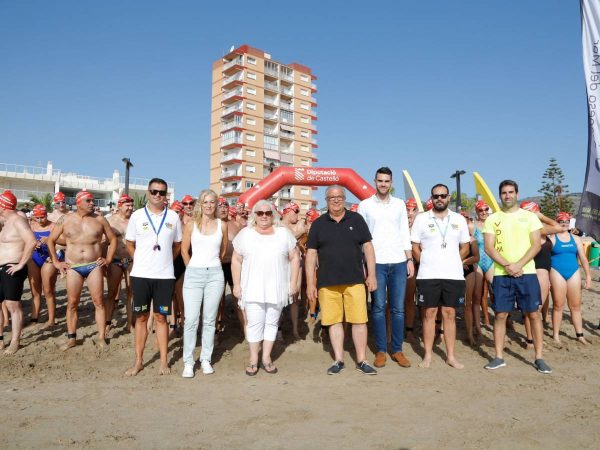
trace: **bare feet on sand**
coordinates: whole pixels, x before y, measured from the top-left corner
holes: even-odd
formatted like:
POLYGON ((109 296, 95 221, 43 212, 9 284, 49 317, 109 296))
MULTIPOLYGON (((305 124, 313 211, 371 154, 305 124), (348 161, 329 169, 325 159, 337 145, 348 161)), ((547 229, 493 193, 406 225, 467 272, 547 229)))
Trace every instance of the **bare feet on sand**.
POLYGON ((4 355, 10 355, 14 354, 18 351, 19 347, 19 344, 20 343, 11 341, 11 343, 4 351, 4 355))
POLYGON ((53 328, 55 326, 55 322, 53 321, 48 321, 41 326, 41 330, 45 330, 53 328))
POLYGON ((161 363, 161 366, 159 370, 159 375, 167 375, 171 373, 171 370, 168 365, 162 365, 161 363))
POLYGON ((107 347, 107 343, 105 339, 103 338, 98 338, 96 341, 96 345, 100 348, 105 348, 107 347))
POLYGON ((65 351, 77 345, 76 340, 77 339, 68 339, 65 344, 64 344, 59 348, 63 351, 65 351))
POLYGON ((136 362, 134 366, 128 369, 125 373, 126 376, 136 376, 139 372, 143 370, 143 363, 141 362, 136 362))
POLYGON ((464 367, 465 366, 454 359, 449 359, 445 361, 448 365, 456 369, 463 369, 464 367))
POLYGON ((421 368, 430 368, 431 362, 431 358, 423 358, 423 360, 417 365, 421 368))

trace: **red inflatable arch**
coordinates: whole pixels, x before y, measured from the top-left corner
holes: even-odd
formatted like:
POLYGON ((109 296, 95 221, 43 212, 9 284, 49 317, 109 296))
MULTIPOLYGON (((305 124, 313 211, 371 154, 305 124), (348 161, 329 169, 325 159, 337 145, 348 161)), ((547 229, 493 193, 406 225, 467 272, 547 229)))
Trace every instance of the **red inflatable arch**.
POLYGON ((375 193, 374 188, 370 185, 352 169, 344 168, 284 167, 278 167, 268 176, 240 196, 239 201, 244 203, 248 208, 252 208, 257 201, 271 197, 276 192, 286 185, 321 186, 339 185, 346 188, 360 200, 366 199, 375 193))

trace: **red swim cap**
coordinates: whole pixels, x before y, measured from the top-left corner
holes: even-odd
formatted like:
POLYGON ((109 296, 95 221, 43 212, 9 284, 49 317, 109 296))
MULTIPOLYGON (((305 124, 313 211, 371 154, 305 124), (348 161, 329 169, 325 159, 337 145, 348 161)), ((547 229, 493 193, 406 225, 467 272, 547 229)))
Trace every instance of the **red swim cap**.
POLYGON ((429 210, 433 209, 433 202, 430 198, 429 200, 427 200, 425 207, 426 211, 431 211, 429 210))
POLYGON ((93 194, 85 189, 80 190, 76 195, 76 204, 82 203, 81 202, 85 199, 89 199, 94 200, 94 198, 93 194))
POLYGON ((476 210, 489 209, 489 206, 486 202, 482 200, 478 200, 475 205, 476 210))
POLYGON ((182 198, 181 203, 191 203, 195 202, 195 201, 191 195, 187 194, 182 198))
POLYGON ((38 205, 35 205, 32 211, 33 216, 41 218, 42 217, 46 217, 47 215, 47 210, 44 205, 40 204, 36 204, 38 205))
POLYGON ((0 196, 0 207, 6 210, 16 210, 17 202, 17 200, 13 193, 9 190, 4 191, 0 196))
POLYGON ((417 203, 415 199, 413 198, 409 198, 406 202, 406 208, 409 209, 413 209, 417 208, 417 203))
POLYGON ((54 196, 53 198, 53 202, 55 203, 64 202, 65 200, 65 194, 61 192, 57 192, 54 196))
POLYGON ((350 208, 350 211, 355 212, 359 211, 358 210, 359 205, 357 204, 352 204, 350 208))
POLYGON ((556 220, 559 221, 563 221, 570 220, 571 218, 570 214, 567 212, 559 212, 556 216, 556 220))
POLYGON ((300 211, 300 206, 293 202, 289 202, 283 209, 283 215, 288 214, 286 213, 294 211, 292 212, 299 213, 300 211))
POLYGON ((311 223, 315 221, 320 215, 318 211, 315 209, 311 208, 306 212, 306 216, 309 223, 311 223))
POLYGON ((225 205, 229 206, 226 198, 224 197, 218 197, 218 205, 221 206, 225 205))
POLYGON ((118 206, 121 206, 126 203, 133 203, 133 198, 128 195, 129 194, 123 193, 118 200, 118 206))
POLYGON ((539 206, 536 202, 530 201, 524 201, 520 203, 520 208, 531 212, 537 212, 541 211, 539 206))

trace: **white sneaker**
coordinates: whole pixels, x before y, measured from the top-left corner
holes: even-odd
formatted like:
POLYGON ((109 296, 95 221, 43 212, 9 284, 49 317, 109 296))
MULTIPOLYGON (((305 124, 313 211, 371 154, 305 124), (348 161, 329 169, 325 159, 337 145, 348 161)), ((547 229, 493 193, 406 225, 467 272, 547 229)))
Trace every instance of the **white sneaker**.
POLYGON ((182 373, 182 377, 185 378, 193 378, 194 376, 194 366, 190 364, 185 364, 184 367, 184 369, 182 373))
POLYGON ((205 360, 201 361, 201 366, 203 373, 203 374, 207 375, 212 374, 215 372, 212 366, 208 360, 205 360))

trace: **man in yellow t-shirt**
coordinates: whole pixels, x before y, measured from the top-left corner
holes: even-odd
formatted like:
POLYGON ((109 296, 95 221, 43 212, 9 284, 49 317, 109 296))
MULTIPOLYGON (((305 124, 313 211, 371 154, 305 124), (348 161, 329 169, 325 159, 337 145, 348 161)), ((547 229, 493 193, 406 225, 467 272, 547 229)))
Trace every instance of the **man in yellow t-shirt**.
POLYGON ((485 366, 486 369, 493 370, 506 366, 503 356, 503 349, 506 330, 506 321, 515 304, 531 321, 535 353, 534 365, 539 372, 547 374, 553 372, 542 358, 543 333, 539 310, 541 303, 541 292, 533 259, 541 247, 541 238, 540 231, 542 224, 535 214, 519 208, 517 183, 511 180, 503 180, 498 187, 502 205, 502 209, 488 217, 483 228, 485 251, 494 261, 494 277, 492 285, 494 300, 495 319, 494 324, 494 336, 496 357, 485 366))

